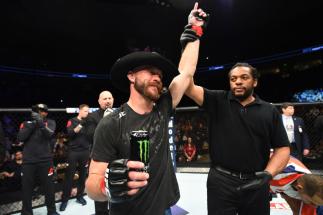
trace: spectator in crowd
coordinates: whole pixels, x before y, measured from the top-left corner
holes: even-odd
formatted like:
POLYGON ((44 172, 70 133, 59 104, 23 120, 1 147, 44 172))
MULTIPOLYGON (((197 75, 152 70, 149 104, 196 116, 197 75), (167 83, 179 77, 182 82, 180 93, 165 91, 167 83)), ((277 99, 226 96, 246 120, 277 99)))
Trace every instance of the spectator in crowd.
POLYGON ((5 140, 5 136, 1 121, 0 122, 0 146, 1 148, 4 144, 5 140))
POLYGON ((317 135, 319 139, 321 144, 323 144, 323 107, 320 108, 320 113, 315 120, 314 125, 315 132, 317 135))
POLYGON ((14 147, 13 150, 14 155, 14 159, 12 160, 8 160, 3 166, 3 171, 4 172, 0 173, 0 178, 4 179, 3 180, 2 183, 1 183, 3 187, 2 191, 16 191, 21 189, 21 176, 22 156, 22 148, 20 147, 14 147))
POLYGON ((0 123, 0 164, 3 164, 4 161, 6 156, 6 149, 4 143, 4 133, 1 122, 0 123))
POLYGON ((65 176, 65 180, 62 197, 62 202, 60 206, 60 211, 64 211, 66 209, 71 192, 72 188, 74 175, 77 168, 78 170, 79 176, 77 189, 76 202, 82 205, 86 205, 87 203, 83 196, 84 192, 86 175, 89 157, 91 140, 89 136, 87 131, 88 127, 87 119, 89 112, 89 107, 86 103, 79 106, 79 112, 77 116, 67 121, 67 131, 69 139, 68 148, 68 166, 66 170, 65 176))
POLYGON ((5 170, 5 168, 4 168, 7 161, 6 155, 6 151, 4 146, 1 143, 0 145, 0 192, 4 192, 6 189, 5 183, 4 180, 8 175, 8 174, 5 170))
POLYGON ((186 92, 188 96, 205 109, 209 116, 209 131, 211 167, 209 173, 207 181, 207 192, 208 214, 219 215, 224 213, 228 214, 251 215, 270 215, 269 192, 269 186, 268 182, 277 174, 283 170, 288 161, 290 152, 288 139, 279 113, 274 106, 262 100, 253 92, 258 83, 258 74, 256 68, 246 63, 237 63, 231 69, 228 74, 230 86, 230 91, 218 90, 210 90, 194 84, 193 78, 189 87, 186 92), (269 159, 270 148, 274 148, 274 155, 269 159))
POLYGON ((282 118, 285 129, 290 143, 291 149, 291 155, 300 160, 301 161, 303 157, 308 155, 310 151, 310 146, 308 137, 306 131, 303 119, 299 117, 294 116, 294 106, 290 103, 283 103, 282 106, 282 118))
POLYGON ((192 139, 193 138, 189 137, 187 138, 187 142, 184 146, 184 154, 186 158, 186 161, 189 162, 193 161, 194 158, 195 160, 196 150, 196 146, 193 144, 192 139))
POLYGON ((65 163, 67 160, 67 149, 68 151, 67 145, 68 139, 65 134, 60 132, 60 133, 57 134, 56 142, 54 148, 54 162, 56 167, 59 164, 65 163))
POLYGON ((48 112, 48 108, 46 104, 37 104, 32 107, 31 120, 29 121, 25 121, 20 125, 20 129, 18 133, 18 141, 23 142, 24 144, 23 151, 22 174, 22 189, 23 193, 22 200, 23 198, 22 215, 29 215, 33 214, 32 207, 32 197, 35 181, 39 180, 45 192, 45 202, 48 215, 57 215, 55 203, 53 176, 54 171, 53 164, 53 157, 51 149, 51 142, 56 126, 55 121, 47 118, 48 112))
POLYGON ((62 132, 58 132, 56 136, 56 142, 55 142, 53 151, 54 153, 54 158, 55 174, 55 180, 61 182, 65 179, 65 175, 66 169, 68 165, 67 160, 67 149, 68 151, 67 145, 68 139, 64 133, 62 132))
POLYGON ((203 112, 198 112, 194 113, 190 112, 180 112, 176 114, 176 134, 174 139, 177 149, 177 154, 176 159, 180 162, 186 161, 186 159, 183 151, 184 149, 184 143, 187 142, 188 137, 190 137, 194 140, 194 144, 196 149, 196 155, 195 160, 205 162, 209 162, 208 155, 208 138, 207 125, 206 121, 207 115, 203 112))
POLYGON ((270 182, 270 188, 272 192, 276 193, 280 193, 292 209, 294 215, 316 215, 316 207, 323 205, 323 176, 311 174, 310 170, 299 160, 291 156, 287 165, 284 170, 273 178, 270 182))
POLYGON ((8 145, 6 146, 9 151, 10 149, 9 146, 10 148, 11 144, 12 141, 13 143, 17 136, 17 127, 15 122, 12 116, 4 114, 3 117, 2 123, 3 129, 6 135, 7 140, 4 142, 8 145))
POLYGON ((177 132, 174 138, 174 142, 176 145, 176 158, 178 162, 182 162, 185 161, 184 151, 183 147, 184 149, 184 143, 181 138, 181 136, 179 132, 177 132))
MULTIPOLYGON (((196 4, 189 17, 189 24, 182 35, 183 52, 178 69, 168 60, 156 53, 146 52, 134 52, 119 59, 112 68, 111 73, 112 83, 121 90, 126 92, 130 91, 130 96, 128 102, 123 104, 120 108, 100 122, 96 130, 87 186, 88 195, 92 198, 99 200, 111 199, 110 215, 149 215, 153 214, 158 215, 171 214, 170 207, 176 203, 179 198, 179 191, 174 171, 172 165, 168 141, 168 124, 174 109, 182 97, 188 84, 196 69, 199 46, 199 38, 204 30, 200 27, 204 24, 203 18, 207 16, 196 4), (146 164, 146 171, 142 171, 144 167, 144 163, 132 160, 129 152, 131 133, 135 136, 146 134, 144 140, 138 142, 150 146, 145 148, 149 154, 149 160, 146 164), (165 85, 170 83, 168 90, 163 91, 162 79, 165 85), (182 72, 178 76, 178 70, 182 72)), ((132 139, 133 144, 138 143, 132 139)))
MULTIPOLYGON (((99 122, 103 117, 108 115, 113 112, 113 109, 112 109, 114 101, 113 95, 108 91, 103 91, 99 94, 99 98, 98 100, 99 106, 100 106, 98 110, 89 114, 88 118, 89 128, 89 134, 92 141, 94 136, 95 130, 99 122)), ((95 215, 107 215, 109 214, 108 205, 108 201, 100 202, 102 201, 95 201, 95 215)))

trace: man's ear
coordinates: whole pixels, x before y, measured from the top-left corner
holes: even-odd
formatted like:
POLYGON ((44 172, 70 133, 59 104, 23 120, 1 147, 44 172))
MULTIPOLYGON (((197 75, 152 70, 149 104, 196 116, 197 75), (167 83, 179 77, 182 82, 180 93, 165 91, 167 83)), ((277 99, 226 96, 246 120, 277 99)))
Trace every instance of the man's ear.
POLYGON ((302 185, 298 183, 297 183, 295 187, 297 191, 302 190, 304 188, 303 185, 302 185))
POLYGON ((134 83, 135 81, 134 73, 128 73, 127 76, 130 82, 130 83, 134 83))
POLYGON ((256 86, 257 88, 258 83, 258 79, 255 79, 254 83, 253 84, 254 89, 256 86))

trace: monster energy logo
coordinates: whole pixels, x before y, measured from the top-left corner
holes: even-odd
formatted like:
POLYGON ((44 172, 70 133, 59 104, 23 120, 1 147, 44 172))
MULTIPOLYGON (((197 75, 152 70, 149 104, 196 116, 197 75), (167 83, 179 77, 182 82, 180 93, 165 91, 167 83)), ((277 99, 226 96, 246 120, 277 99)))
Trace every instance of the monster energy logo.
POLYGON ((140 140, 138 141, 140 152, 139 151, 140 160, 143 161, 145 163, 147 163, 149 158, 149 140, 140 140))

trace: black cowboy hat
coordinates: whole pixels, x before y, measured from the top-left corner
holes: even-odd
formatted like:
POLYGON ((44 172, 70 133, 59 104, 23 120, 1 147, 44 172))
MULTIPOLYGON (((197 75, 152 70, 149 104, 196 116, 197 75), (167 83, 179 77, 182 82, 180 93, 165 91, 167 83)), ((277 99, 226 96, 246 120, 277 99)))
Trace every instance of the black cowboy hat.
POLYGON ((168 86, 172 80, 175 75, 179 74, 178 70, 174 64, 159 54, 155 52, 148 52, 141 51, 137 52, 133 52, 123 57, 118 59, 112 67, 110 75, 111 80, 113 85, 120 90, 124 92, 129 92, 129 79, 127 78, 127 74, 134 69, 141 66, 152 66, 157 68, 161 70, 163 75, 163 79, 162 81, 165 86, 168 86))

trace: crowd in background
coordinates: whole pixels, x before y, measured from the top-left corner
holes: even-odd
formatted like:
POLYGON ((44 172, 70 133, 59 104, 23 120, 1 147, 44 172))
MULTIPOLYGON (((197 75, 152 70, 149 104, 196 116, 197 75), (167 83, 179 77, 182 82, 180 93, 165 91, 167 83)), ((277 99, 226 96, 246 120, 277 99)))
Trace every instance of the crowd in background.
POLYGON ((208 139, 207 116, 202 112, 193 112, 181 112, 177 113, 175 118, 176 130, 174 139, 176 144, 177 152, 176 156, 177 162, 189 162, 193 161, 206 163, 209 162, 208 150, 209 148, 208 139))
MULTIPOLYGON (((208 135, 208 122, 206 114, 202 111, 186 111, 182 112, 177 112, 175 118, 175 123, 176 127, 174 140, 177 148, 176 160, 179 164, 187 163, 187 165, 194 163, 208 163, 209 159, 208 150, 209 150, 208 135)), ((15 137, 19 128, 15 124, 13 119, 8 116, 3 115, 0 130, 0 152, 1 156, 0 163, 0 193, 6 192, 19 191, 21 188, 21 176, 22 147, 15 137)), ((315 106, 309 110, 304 106, 296 106, 296 115, 302 113, 306 126, 312 128, 307 130, 310 137, 311 150, 307 156, 305 162, 311 160, 315 161, 320 160, 323 156, 322 113, 323 108, 315 106)), ((67 160, 68 140, 68 135, 63 130, 56 133, 52 141, 52 150, 55 169, 54 178, 56 182, 63 182, 66 169, 68 165, 67 160)), ((74 180, 78 179, 78 172, 75 172, 74 180)))
MULTIPOLYGON (((180 163, 191 163, 193 160, 193 163, 205 163, 209 162, 208 151, 209 147, 208 138, 208 122, 206 114, 202 111, 196 111, 198 112, 190 111, 178 112, 177 111, 175 119, 176 130, 175 135, 175 142, 177 149, 176 160, 180 163), (191 158, 185 151, 190 147, 189 154, 192 153, 193 157, 191 158), (195 151, 194 153, 191 151, 195 151)), ((322 123, 323 107, 315 106, 309 109, 307 106, 298 105, 294 108, 296 109, 295 115, 297 116, 301 115, 304 120, 307 133, 309 137, 310 147, 310 151, 306 158, 305 163, 311 160, 315 161, 323 158, 323 146, 322 123)), ((280 109, 278 105, 277 108, 280 109)))

